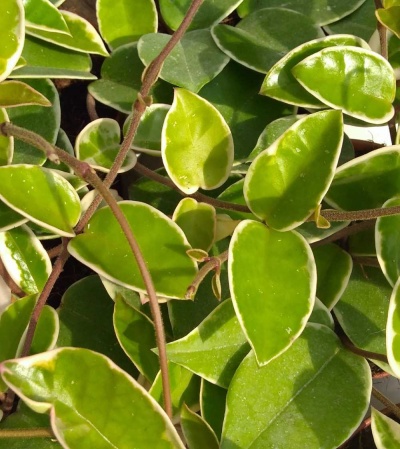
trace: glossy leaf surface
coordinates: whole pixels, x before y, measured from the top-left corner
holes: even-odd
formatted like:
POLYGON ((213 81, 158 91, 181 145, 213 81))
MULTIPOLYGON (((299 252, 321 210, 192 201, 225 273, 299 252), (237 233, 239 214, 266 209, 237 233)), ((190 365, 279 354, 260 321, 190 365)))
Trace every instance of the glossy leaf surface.
POLYGON ((0 201, 0 231, 5 231, 11 229, 24 223, 29 220, 23 216, 19 214, 9 207, 3 202, 0 201))
POLYGON ((321 202, 333 178, 340 152, 343 136, 343 128, 342 115, 340 111, 322 111, 308 116, 292 125, 275 143, 258 155, 251 165, 245 178, 244 193, 248 206, 254 214, 275 229, 282 230, 293 229, 306 220, 321 202), (317 165, 319 170, 314 170, 317 165))
POLYGON ((242 328, 255 352, 259 364, 264 365, 286 350, 302 332, 312 311, 316 288, 316 268, 310 247, 301 235, 293 231, 282 233, 268 228, 262 224, 248 219, 240 223, 233 234, 229 249, 228 267, 229 273, 229 282, 233 303, 242 328))
POLYGON ((2 377, 23 399, 34 410, 43 412, 50 409, 52 420, 52 427, 59 440, 65 447, 76 448, 81 446, 83 428, 85 433, 85 442, 93 447, 128 449, 133 447, 141 449, 185 448, 174 428, 161 408, 136 381, 121 370, 112 362, 104 356, 85 349, 64 348, 24 359, 5 362, 1 366, 2 377), (108 406, 116 412, 111 415, 107 414, 108 406), (131 407, 125 407, 128 401, 131 407), (115 393, 110 396, 110 389, 115 393), (81 394, 82 390, 86 391, 85 395, 81 394))
POLYGON ((400 38, 400 25, 399 21, 400 9, 400 5, 397 5, 385 8, 380 8, 376 10, 376 16, 381 23, 398 37, 400 38))
POLYGON ((112 49, 128 43, 137 41, 144 34, 155 32, 157 29, 157 12, 153 0, 136 0, 134 3, 128 0, 98 0, 96 9, 100 32, 103 38, 112 49), (119 26, 115 26, 117 22, 119 26))
POLYGON ((184 89, 176 89, 174 101, 168 113, 164 124, 162 138, 162 156, 165 168, 173 181, 185 194, 192 194, 200 188, 211 190, 220 186, 227 180, 233 161, 233 142, 230 130, 220 113, 208 102, 197 95, 184 89))
POLYGON ((219 445, 218 441, 212 429, 203 418, 188 408, 186 404, 182 407, 181 416, 181 422, 182 430, 189 448, 192 449, 202 449, 206 448, 211 449, 218 449, 219 445))
POLYGON ((347 46, 338 46, 324 49, 308 57, 294 67, 292 72, 298 82, 314 96, 328 106, 340 110, 352 117, 374 124, 384 124, 394 115, 393 103, 395 95, 395 78, 393 70, 389 63, 380 55, 370 50, 347 46), (315 83, 316 78, 319 82, 315 83))
POLYGON ((223 421, 225 413, 225 409, 227 390, 209 382, 202 378, 200 396, 200 405, 201 415, 213 429, 218 439, 220 439, 223 421))
POLYGON ((260 72, 265 73, 290 50, 305 42, 323 36, 321 31, 311 19, 302 14, 282 8, 265 8, 247 16, 234 27, 226 25, 217 25, 213 27, 212 32, 216 44, 230 57, 249 68, 260 72))
POLYGON ((398 280, 395 285, 390 300, 387 322, 386 334, 387 356, 390 367, 396 377, 400 378, 400 280, 398 280))
POLYGON ((30 229, 26 226, 22 226, 0 233, 0 249, 1 259, 8 273, 17 285, 27 294, 31 294, 41 292, 47 280, 52 268, 50 258, 40 242, 30 229))
MULTIPOLYGON (((186 254, 186 250, 190 248, 183 233, 175 223, 163 214, 146 204, 128 201, 119 203, 137 240, 154 282, 157 293, 161 296, 180 298, 184 298, 187 289, 197 272, 197 266, 186 254)), ((117 221, 108 207, 97 211, 89 222, 84 233, 78 236, 69 243, 69 251, 76 258, 106 278, 112 281, 134 290, 145 292, 144 283, 135 259, 117 221)))
POLYGON ((67 35, 69 34, 69 29, 60 11, 48 0, 21 0, 24 6, 26 17, 26 25, 27 29, 33 29, 44 30, 49 32, 60 33, 67 35))
POLYGON ((371 424, 372 432, 377 449, 396 449, 400 444, 400 426, 397 422, 380 412, 373 407, 371 410, 371 418, 372 416, 371 424))
MULTIPOLYGON (((121 134, 120 127, 117 121, 109 118, 100 118, 89 123, 78 135, 75 144, 75 149, 77 158, 82 161, 86 162, 94 168, 102 172, 108 172, 113 164, 120 149, 120 144, 121 134)), ((119 173, 125 172, 133 167, 137 159, 134 153, 130 151, 124 161, 119 173)))
POLYGON ((50 101, 43 95, 27 84, 19 81, 9 81, 5 81, 0 84, 0 107, 4 108, 29 105, 51 106, 50 101))
POLYGON ((78 195, 70 183, 60 175, 42 167, 20 164, 0 167, 0 199, 17 212, 39 225, 62 236, 74 236, 73 228, 77 223, 80 217, 80 204, 78 195), (15 190, 15 185, 21 186, 15 190))
POLYGON ((195 329, 185 337, 167 344, 167 351, 168 359, 183 366, 209 381, 222 387, 227 388, 236 369, 250 348, 241 329, 230 300, 225 300, 195 329))
POLYGON ((315 300, 314 307, 309 319, 309 323, 315 323, 324 325, 334 330, 334 326, 335 326, 333 318, 328 308, 316 297, 315 300))
MULTIPOLYGON (((229 57, 219 50, 212 38, 209 30, 202 29, 186 33, 181 40, 166 59, 162 67, 160 74, 161 78, 170 83, 187 89, 193 92, 197 92, 220 72, 229 61, 229 57)), ((138 49, 139 55, 143 63, 148 66, 153 59, 158 55, 170 39, 169 35, 158 33, 143 35, 138 44, 138 49)))
MULTIPOLYGON (((14 137, 8 137, 1 135, 0 138, 0 166, 10 164, 13 156, 14 144, 14 137)), ((6 110, 0 107, 0 123, 10 121, 6 110)), ((0 83, 0 90, 4 83, 6 82, 0 83)))
POLYGON ((366 361, 344 349, 335 334, 325 326, 309 324, 300 338, 283 354, 265 366, 259 367, 252 351, 238 369, 233 379, 228 392, 226 413, 220 449, 234 449, 240 448, 262 449, 270 447, 320 449, 322 443, 325 448, 335 449, 351 435, 363 418, 368 407, 371 388, 371 375, 366 361))

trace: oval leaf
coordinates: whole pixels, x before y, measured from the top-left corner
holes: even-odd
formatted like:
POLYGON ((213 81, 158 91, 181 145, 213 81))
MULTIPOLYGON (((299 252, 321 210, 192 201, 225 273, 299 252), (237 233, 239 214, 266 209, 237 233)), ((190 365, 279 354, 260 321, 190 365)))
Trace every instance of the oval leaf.
POLYGON ((25 165, 0 166, 0 199, 17 212, 37 224, 61 236, 74 236, 73 228, 79 220, 81 211, 79 198, 74 188, 60 175, 48 169, 36 166, 25 165), (18 190, 14 187, 18 185, 18 190))
POLYGON ((162 156, 165 168, 173 181, 184 193, 189 194, 195 193, 200 188, 211 190, 220 186, 228 179, 233 160, 233 142, 230 130, 220 113, 207 101, 195 94, 183 89, 176 89, 174 101, 165 119, 162 136, 162 156))
POLYGON ((268 148, 257 156, 250 167, 245 179, 244 192, 247 204, 254 214, 276 230, 290 230, 303 223, 318 206, 322 200, 332 180, 339 157, 343 136, 343 124, 341 111, 332 111, 319 112, 308 116, 295 123, 277 140, 268 148))
POLYGON ((188 408, 186 404, 184 404, 181 413, 181 422, 182 430, 189 448, 190 449, 219 449, 219 444, 217 438, 214 432, 207 422, 200 416, 188 408))
POLYGON ((243 330, 255 352, 258 363, 264 365, 286 350, 302 332, 312 311, 316 292, 316 271, 314 259, 310 247, 301 235, 293 231, 283 233, 275 231, 255 221, 245 220, 240 223, 233 234, 229 249, 228 269, 230 289, 234 306, 243 330))
POLYGON ((394 72, 388 61, 378 54, 369 50, 346 46, 336 46, 327 48, 306 58, 292 69, 292 73, 299 83, 310 93, 325 104, 332 108, 341 109, 350 116, 374 124, 384 124, 393 116, 394 110, 392 103, 395 97, 396 83, 394 72))
POLYGON ((103 355, 84 349, 65 348, 19 360, 8 361, 0 365, 2 377, 13 390, 33 409, 40 412, 51 410, 53 432, 64 447, 75 448, 81 447, 83 428, 85 443, 93 447, 130 449, 134 447, 138 449, 185 449, 175 429, 162 409, 138 383, 103 355), (105 420, 110 406, 115 413, 105 420))
POLYGON ((50 101, 42 94, 27 84, 19 81, 13 80, 15 81, 5 81, 0 84, 0 107, 8 108, 9 107, 32 105, 47 106, 51 106, 50 101))
POLYGON ((371 424, 372 432, 373 436, 377 449, 395 449, 400 447, 400 424, 388 417, 383 414, 374 408, 371 408, 371 418, 372 416, 371 424))
POLYGON ((22 0, 26 15, 26 25, 27 29, 32 29, 45 30, 49 32, 58 32, 67 35, 69 34, 69 30, 67 24, 66 24, 61 12, 48 0, 22 0))
MULTIPOLYGON (((124 201, 119 204, 128 221, 137 240, 152 277, 157 293, 161 296, 176 298, 184 298, 187 289, 197 272, 197 266, 186 253, 190 247, 181 229, 169 218, 149 205, 131 201, 124 201), (149 239, 149 228, 152 232, 149 239)), ((117 221, 108 207, 97 211, 89 222, 84 233, 73 239, 69 244, 68 249, 73 256, 109 280, 137 291, 146 292, 143 280, 135 259, 117 221)))

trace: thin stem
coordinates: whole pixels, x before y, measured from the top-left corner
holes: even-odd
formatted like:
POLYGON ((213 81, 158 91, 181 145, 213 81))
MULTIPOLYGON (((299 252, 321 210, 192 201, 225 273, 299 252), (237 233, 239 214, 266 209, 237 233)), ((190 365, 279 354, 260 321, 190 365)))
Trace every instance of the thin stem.
POLYGON ((378 259, 375 257, 355 256, 352 257, 354 263, 356 263, 365 266, 376 267, 380 267, 380 265, 378 259))
POLYGON ((374 387, 372 387, 372 393, 375 398, 376 398, 386 406, 387 406, 390 411, 396 416, 396 418, 400 420, 400 408, 374 387))
POLYGON ((96 106, 94 97, 88 92, 86 98, 86 106, 89 117, 91 121, 93 121, 99 119, 99 117, 96 110, 96 106))
POLYGON ((0 429, 0 439, 11 438, 55 438, 54 434, 50 428, 30 428, 26 429, 18 428, 12 429, 0 429))
POLYGON ((336 332, 340 339, 343 345, 352 352, 362 357, 374 360, 378 360, 383 362, 388 363, 387 357, 386 356, 382 354, 364 350, 355 346, 350 340, 344 332, 340 329, 340 331, 336 332))
MULTIPOLYGON (((382 56, 386 59, 388 59, 388 49, 387 34, 387 30, 385 26, 378 20, 377 21, 377 29, 379 34, 380 46, 380 52, 382 56)), ((375 9, 379 9, 383 8, 383 6, 381 0, 374 0, 375 2, 375 9)))
POLYGON ((375 221, 371 220, 361 222, 348 226, 329 236, 325 238, 315 242, 311 243, 311 247, 316 247, 345 238, 363 231, 371 228, 375 226, 375 221))

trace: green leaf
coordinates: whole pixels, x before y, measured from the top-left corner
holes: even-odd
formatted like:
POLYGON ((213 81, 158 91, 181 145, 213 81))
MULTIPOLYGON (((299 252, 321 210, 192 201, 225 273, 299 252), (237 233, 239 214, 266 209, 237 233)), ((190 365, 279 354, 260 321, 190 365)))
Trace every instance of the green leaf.
POLYGON ((168 359, 173 362, 181 365, 205 379, 222 387, 227 388, 236 369, 249 350, 249 346, 241 329, 230 300, 226 300, 219 305, 200 325, 185 337, 167 344, 167 351, 168 359))
MULTIPOLYGON (((168 366, 169 379, 171 392, 172 412, 174 417, 178 417, 183 404, 186 403, 190 406, 197 406, 199 399, 200 378, 190 371, 179 365, 173 363, 169 361, 168 366)), ((149 392, 149 393, 162 407, 164 403, 161 373, 159 372, 149 392)))
POLYGON ((258 222, 247 220, 240 222, 235 231, 230 242, 228 264, 230 289, 234 306, 242 328, 255 352, 259 365, 265 365, 286 350, 302 332, 312 311, 316 289, 316 268, 310 247, 301 235, 293 231, 282 233, 269 228, 258 222))
POLYGON ((342 328, 353 343, 358 347, 365 350, 381 354, 386 354, 385 332, 389 305, 389 301, 392 290, 387 282, 380 269, 372 267, 361 267, 355 264, 348 285, 341 298, 334 308, 334 312, 342 328))
POLYGON ((134 447, 138 449, 184 448, 175 429, 161 408, 137 382, 104 356, 86 349, 65 348, 19 360, 8 361, 0 365, 3 379, 33 410, 43 412, 51 409, 52 419, 52 428, 63 446, 71 448, 81 447, 83 431, 85 444, 98 448, 113 448, 126 449, 134 447), (106 411, 113 409, 112 416, 106 411))
POLYGON ((60 306, 57 311, 60 319, 60 330, 57 342, 57 347, 65 347, 69 346, 86 348, 99 352, 108 357, 122 369, 131 374, 137 374, 137 372, 129 359, 121 348, 115 333, 113 325, 113 320, 114 304, 103 286, 101 281, 98 276, 91 275, 84 278, 70 285, 62 297, 60 306))
POLYGON ((350 235, 348 239, 348 252, 353 256, 358 256, 377 257, 375 242, 375 231, 373 225, 370 228, 360 231, 353 235, 350 235))
MULTIPOLYGON (((0 347, 0 362, 19 356, 25 340, 26 330, 30 320, 36 301, 36 296, 29 296, 18 300, 7 307, 0 316, 0 336, 2 343, 0 347)), ((48 350, 54 348, 57 339, 59 328, 59 322, 57 313, 51 307, 46 305, 43 309, 38 321, 30 351, 30 354, 37 354, 48 350)), ((0 377, 0 391, 3 393, 8 389, 6 384, 0 377)))
POLYGON ((192 198, 183 198, 173 213, 173 219, 184 232, 192 248, 201 249, 207 252, 209 251, 215 239, 216 225, 216 213, 214 207, 205 203, 199 203, 192 198))
POLYGON ((182 430, 186 440, 189 449, 219 449, 219 444, 215 434, 212 429, 203 418, 188 408, 186 404, 184 404, 181 411, 181 422, 182 430))
POLYGON ((201 380, 200 400, 201 415, 213 429, 218 439, 220 438, 222 431, 222 426, 224 418, 227 390, 209 382, 204 379, 201 380))
MULTIPOLYGON (((13 156, 14 146, 14 137, 8 137, 1 135, 0 138, 0 166, 10 164, 13 156)), ((0 107, 0 123, 5 122, 9 122, 9 118, 6 110, 0 107)), ((0 92, 1 90, 1 86, 6 83, 4 82, 0 84, 0 92)))
POLYGON ((372 407, 371 410, 371 424, 372 432, 377 449, 396 449, 400 444, 400 427, 399 423, 388 417, 383 414, 376 409, 372 407))
MULTIPOLYGON (((288 9, 293 10, 308 16, 312 19, 319 25, 326 25, 347 16, 361 6, 365 0, 353 0, 349 2, 348 0, 324 0, 310 3, 294 0, 284 1, 284 7, 288 9)), ((279 0, 245 0, 238 6, 238 13, 240 17, 244 17, 250 13, 268 7, 280 7, 283 3, 279 0)))
MULTIPOLYGON (((229 61, 229 57, 219 50, 212 38, 209 30, 197 30, 186 33, 180 41, 174 48, 166 59, 163 65, 159 76, 166 81, 170 83, 187 89, 193 92, 198 92, 201 88, 215 77, 226 65, 229 61)), ((147 67, 151 62, 160 52, 171 38, 168 34, 155 33, 145 35, 139 40, 138 47, 139 57, 147 67)))
POLYGON ((375 124, 384 124, 393 116, 394 110, 392 103, 395 97, 396 82, 393 70, 388 61, 378 54, 370 50, 347 46, 328 47, 306 58, 292 69, 292 73, 299 83, 310 93, 329 107, 340 109, 351 117, 375 124), (318 78, 318 83, 314 82, 318 78))
POLYGON ((395 6, 389 7, 384 9, 380 8, 376 10, 375 14, 380 23, 382 24, 391 31, 398 37, 400 38, 400 23, 399 19, 400 11, 400 4, 395 6))
POLYGON ((27 84, 16 80, 12 81, 11 80, 0 83, 0 107, 4 108, 29 105, 51 106, 50 101, 42 94, 27 84))
POLYGON ((396 377, 400 377, 400 340, 399 336, 400 332, 400 309, 399 305, 400 295, 400 280, 398 280, 395 285, 390 299, 388 315, 387 319, 386 336, 387 356, 390 367, 396 377))
POLYGON ((292 69, 299 63, 307 57, 325 48, 343 45, 360 47, 369 49, 368 44, 361 39, 350 35, 336 35, 332 36, 328 36, 307 42, 292 50, 271 68, 264 79, 260 92, 262 94, 281 101, 298 106, 308 108, 323 108, 326 106, 318 100, 303 87, 292 74, 292 69))
POLYGON ((65 21, 61 12, 48 0, 21 0, 24 6, 26 17, 26 27, 28 32, 31 30, 43 30, 49 32, 66 34, 67 36, 70 32, 69 28, 65 21))
POLYGON ((316 297, 315 300, 314 307, 309 319, 309 323, 315 323, 324 325, 334 330, 335 323, 332 316, 328 308, 316 297))
MULTIPOLYGON (((81 161, 86 162, 94 168, 102 172, 108 172, 111 168, 117 156, 120 149, 121 130, 118 122, 110 118, 101 118, 91 122, 83 128, 76 139, 75 145, 76 157, 81 161)), ((131 169, 135 164, 137 159, 134 151, 129 151, 118 173, 121 173, 131 169)))
MULTIPOLYGON (((375 229, 375 237, 376 249, 378 260, 384 275, 391 285, 394 286, 400 276, 400 215, 391 215, 393 216, 380 217, 377 219, 375 229)), ((400 197, 396 197, 389 200, 383 204, 384 208, 389 207, 400 206, 400 197)))
MULTIPOLYGON (((52 106, 51 107, 30 105, 16 108, 12 108, 7 111, 11 122, 16 125, 34 132, 38 134, 53 145, 56 141, 60 125, 61 117, 60 102, 57 90, 52 82, 46 79, 32 79, 26 80, 26 84, 44 96, 52 106)), ((20 140, 15 140, 14 147, 13 164, 33 164, 42 165, 46 159, 44 152, 20 140)))
POLYGON ((341 112, 329 110, 312 114, 300 120, 293 125, 272 145, 256 157, 249 169, 245 179, 244 192, 247 204, 254 214, 275 229, 282 230, 293 229, 305 221, 321 202, 333 178, 340 152, 343 136, 343 124, 341 112))
POLYGON ((154 324, 147 316, 127 303, 122 296, 118 295, 115 300, 115 306, 113 320, 116 335, 121 346, 127 355, 132 361, 140 372, 151 382, 154 380, 159 370, 159 364, 158 357, 151 351, 156 345, 154 324))
POLYGON ((0 16, 0 42, 2 42, 0 49, 0 82, 7 78, 17 63, 21 55, 22 49, 24 45, 25 25, 25 16, 22 0, 3 0, 1 8, 2 13, 0 16))
POLYGON ((346 210, 359 210, 382 207, 383 203, 389 199, 397 195, 400 189, 400 146, 389 146, 385 148, 380 148, 346 163, 337 169, 335 176, 325 198, 326 202, 333 207, 346 210))
MULTIPOLYGON (((64 130, 60 128, 58 133, 57 138, 55 145, 61 149, 65 151, 72 156, 75 156, 74 150, 72 145, 67 135, 64 130)), ((47 159, 45 163, 44 162, 44 167, 58 170, 59 171, 63 171, 67 173, 72 173, 72 168, 62 162, 57 164, 47 159)))
MULTIPOLYGON (((124 201, 119 204, 137 240, 153 280, 157 293, 161 296, 176 298, 184 298, 187 289, 197 272, 197 266, 186 254, 186 250, 191 249, 182 231, 173 221, 157 210, 145 204, 131 201, 124 201)), ((119 284, 137 291, 145 292, 145 286, 136 261, 117 221, 108 206, 97 211, 87 225, 84 233, 73 239, 69 244, 68 249, 73 256, 106 278, 119 284)))
POLYGON ((217 77, 202 88, 198 94, 215 106, 224 118, 231 130, 234 143, 235 159, 239 160, 247 158, 257 141, 258 137, 268 122, 293 112, 291 107, 259 95, 259 87, 262 81, 262 75, 246 68, 232 60, 217 77))
POLYGON ((135 42, 143 35, 149 33, 156 32, 158 24, 156 7, 153 0, 136 0, 132 2, 129 0, 98 0, 96 7, 98 21, 100 32, 103 38, 112 49, 128 43, 135 42))
MULTIPOLYGON (((241 0, 219 0, 217 3, 212 0, 205 0, 196 13, 189 27, 189 30, 196 29, 208 28, 215 24, 220 22, 224 18, 228 16, 237 6, 241 0)), ((187 12, 191 3, 189 0, 179 0, 172 2, 168 0, 162 0, 159 2, 162 16, 168 27, 175 31, 178 28, 187 12)))
POLYGON ((311 221, 309 222, 305 222, 295 230, 305 237, 308 243, 313 243, 321 240, 347 227, 350 223, 350 221, 336 222, 332 222, 330 228, 325 229, 317 228, 315 221, 311 221))
POLYGON ((184 89, 176 89, 174 101, 166 117, 163 129, 162 142, 162 156, 165 168, 173 181, 184 193, 189 194, 195 193, 200 188, 211 190, 220 186, 228 179, 233 160, 233 142, 230 130, 220 113, 208 102, 199 96, 184 89))
POLYGON ((14 78, 46 78, 91 79, 96 79, 96 77, 90 73, 92 66, 89 54, 84 54, 61 47, 30 36, 26 36, 22 55, 26 62, 26 65, 14 70, 11 75, 14 78))
MULTIPOLYGON (((124 113, 128 114, 132 112, 132 105, 136 98, 141 86, 141 79, 142 73, 145 68, 138 55, 137 48, 137 43, 122 46, 113 51, 110 57, 105 60, 101 69, 101 79, 94 82, 89 85, 88 89, 91 95, 97 100, 124 113)), ((170 103, 172 100, 172 87, 163 81, 158 81, 150 92, 155 103, 170 103)))
POLYGON ((0 166, 0 199, 17 212, 37 224, 59 235, 71 237, 75 235, 73 229, 80 217, 80 204, 78 195, 70 183, 58 174, 48 169, 36 166, 23 165, 0 166), (18 185, 18 190, 14 187, 18 185))
POLYGON ((0 231, 6 231, 10 229, 14 228, 28 221, 28 219, 19 214, 2 202, 0 200, 0 231))
POLYGON ((73 50, 80 52, 98 54, 104 56, 108 56, 108 52, 96 30, 88 21, 78 15, 68 11, 62 11, 62 17, 66 24, 69 31, 69 34, 40 29, 28 29, 27 33, 39 39, 73 50))
POLYGON ((313 324, 308 325, 301 337, 283 354, 265 366, 259 367, 252 351, 246 358, 236 372, 228 391, 227 406, 221 445, 221 449, 232 449, 243 448, 260 449, 276 447, 291 449, 308 448, 306 449, 337 448, 351 435, 361 422, 368 408, 371 389, 371 374, 366 360, 344 349, 335 334, 327 327, 313 324))
POLYGON ((22 226, 0 233, 0 249, 1 259, 8 273, 15 283, 27 294, 32 294, 41 292, 47 280, 52 268, 50 258, 40 242, 31 230, 26 226, 22 226))
POLYGON ((212 35, 218 47, 233 59, 251 69, 264 73, 271 69, 271 67, 291 50, 301 44, 323 36, 321 29, 308 17, 297 12, 281 8, 266 8, 249 15, 234 27, 226 25, 217 25, 212 28, 212 35))
POLYGON ((329 244, 313 248, 313 252, 317 269, 317 296, 330 311, 339 300, 347 286, 352 270, 353 264, 352 259, 349 254, 336 245, 332 244, 329 244))

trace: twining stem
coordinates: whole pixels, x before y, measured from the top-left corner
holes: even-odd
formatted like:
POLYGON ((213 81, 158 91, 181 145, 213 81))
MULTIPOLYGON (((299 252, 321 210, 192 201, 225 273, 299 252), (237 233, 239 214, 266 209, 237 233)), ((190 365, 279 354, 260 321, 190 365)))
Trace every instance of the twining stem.
MULTIPOLYGON (((387 34, 387 30, 385 26, 378 20, 377 21, 377 28, 379 36, 380 44, 380 53, 387 61, 388 57, 388 49, 387 34)), ((375 10, 383 8, 383 6, 381 0, 374 0, 375 2, 375 10)))
POLYGON ((55 438, 54 434, 50 428, 30 428, 26 429, 22 428, 15 428, 11 429, 0 429, 0 439, 11 438, 55 438))
POLYGON ((372 387, 372 393, 375 398, 376 398, 386 406, 387 406, 390 411, 396 416, 396 418, 400 420, 400 408, 374 387, 372 387))

